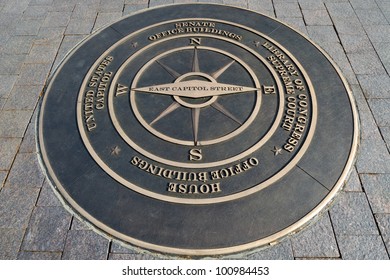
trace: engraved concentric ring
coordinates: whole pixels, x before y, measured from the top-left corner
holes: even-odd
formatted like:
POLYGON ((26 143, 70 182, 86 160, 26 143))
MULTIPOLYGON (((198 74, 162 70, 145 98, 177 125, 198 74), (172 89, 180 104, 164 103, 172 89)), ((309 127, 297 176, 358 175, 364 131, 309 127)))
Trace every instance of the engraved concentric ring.
MULTIPOLYGON (((83 81, 83 86, 80 92, 78 107, 79 116, 78 121, 80 133, 88 151, 98 164, 113 178, 125 186, 144 195, 160 200, 177 203, 186 204, 202 204, 219 203, 241 198, 250 195, 259 191, 279 180, 293 168, 304 154, 309 146, 315 131, 317 116, 317 103, 314 89, 308 75, 301 65, 288 50, 269 37, 255 30, 248 29, 247 27, 237 24, 224 21, 219 22, 231 24, 250 31, 268 40, 280 48, 299 68, 308 86, 308 93, 311 97, 312 115, 309 126, 309 130, 306 137, 301 145, 299 150, 289 163, 268 179, 256 185, 239 192, 233 194, 210 198, 183 198, 160 194, 146 189, 127 180, 108 166, 100 157, 89 142, 82 120, 81 115, 82 94, 87 83, 87 78, 83 81)), ((241 160, 262 147, 270 138, 279 127, 283 114, 284 98, 280 98, 279 107, 275 121, 271 128, 263 138, 244 152, 237 155, 218 162, 197 163, 179 162, 162 158, 151 153, 132 141, 130 137, 119 129, 118 131, 123 139, 134 149, 150 159, 172 166, 176 166, 184 168, 193 168, 198 169, 215 167, 241 160)), ((274 69, 265 63, 265 59, 254 50, 236 41, 226 38, 222 38, 227 42, 238 45, 257 57, 261 62, 262 60, 274 77, 278 76, 274 69)), ((113 105, 114 88, 111 86, 108 99, 109 112, 114 125, 118 128, 118 120, 115 115, 113 105)), ((96 67, 101 59, 116 46, 133 35, 133 33, 112 46, 106 53, 101 56, 90 70, 86 77, 88 77, 96 67)), ((276 81, 280 94, 285 91, 279 78, 276 81)), ((148 48, 164 41, 172 40, 173 38, 167 38, 151 44, 146 48, 148 48)), ((213 35, 196 34, 200 37, 208 37, 213 35)), ((175 38, 188 37, 188 35, 177 35, 175 38)), ((112 84, 115 84, 118 75, 114 76, 112 84)), ((175 21, 163 22, 164 24, 175 21)))

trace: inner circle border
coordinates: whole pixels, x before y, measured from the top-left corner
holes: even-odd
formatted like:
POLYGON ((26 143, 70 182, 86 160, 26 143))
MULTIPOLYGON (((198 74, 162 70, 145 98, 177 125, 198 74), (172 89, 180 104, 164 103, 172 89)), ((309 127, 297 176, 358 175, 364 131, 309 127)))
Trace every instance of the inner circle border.
MULTIPOLYGON (((209 249, 196 249, 178 248, 158 245, 140 240, 123 234, 108 226, 101 222, 78 205, 78 203, 73 199, 62 185, 52 167, 49 160, 45 146, 42 125, 45 113, 44 110, 47 99, 46 93, 40 103, 39 110, 39 116, 37 119, 37 147, 41 166, 45 173, 48 177, 56 193, 68 211, 84 217, 96 227, 101 235, 105 235, 103 231, 124 241, 150 250, 171 254, 197 256, 212 256, 226 254, 232 254, 253 249, 260 246, 271 245, 281 238, 300 229, 323 210, 330 203, 337 192, 341 189, 349 175, 351 168, 355 161, 359 144, 359 119, 355 101, 347 81, 339 68, 334 62, 332 58, 313 41, 300 31, 287 25, 279 20, 257 12, 248 9, 218 4, 211 4, 214 6, 228 7, 233 9, 247 11, 273 20, 289 28, 298 34, 310 43, 329 61, 341 80, 346 90, 347 95, 350 102, 353 119, 353 132, 351 148, 348 158, 343 169, 340 174, 339 178, 330 192, 319 204, 302 218, 286 228, 267 237, 236 246, 224 247, 209 249)), ((89 40, 92 37, 87 37, 73 48, 61 63, 54 73, 49 79, 49 82, 55 79, 63 66, 73 52, 79 49, 85 41, 89 40)), ((50 91, 52 85, 50 82, 45 92, 50 91)), ((131 14, 133 15, 146 12, 144 10, 131 14)), ((181 6, 186 4, 173 4, 172 6, 181 6)), ((95 35, 109 25, 107 25, 95 33, 95 35)), ((192 5, 205 5, 202 3, 195 3, 192 5)), ((150 10, 158 9, 158 7, 147 9, 150 10)))
MULTIPOLYGON (((210 47, 198 46, 197 50, 206 50, 218 52, 233 59, 243 66, 251 76, 257 87, 258 88, 256 96, 255 108, 243 125, 224 136, 212 140, 198 141, 200 146, 211 145, 224 141, 228 139, 237 135, 246 129, 254 120, 260 110, 262 97, 261 85, 252 69, 244 62, 237 57, 222 50, 210 47)), ((162 139, 172 143, 189 146, 193 146, 193 141, 177 140, 173 139, 159 132, 146 123, 138 109, 135 98, 135 90, 130 90, 130 97, 132 109, 140 123, 149 131, 153 134, 162 139)), ((143 66, 141 68, 134 78, 132 84, 132 88, 136 88, 136 85, 139 79, 149 66, 161 57, 168 54, 174 53, 175 51, 187 49, 193 49, 193 47, 180 47, 160 54, 156 56, 143 66)), ((115 85, 115 81, 117 80, 116 76, 119 75, 122 67, 126 67, 125 63, 118 71, 112 81, 112 85, 115 85)), ((111 106, 112 104, 113 89, 111 85, 109 101, 111 106)), ((215 96, 205 103, 214 101, 218 98, 215 96)), ((125 132, 118 132, 122 135, 125 132)), ((172 40, 180 36, 175 36, 172 40)), ((204 36, 208 38, 212 36, 204 36)), ((182 162, 180 166, 184 166, 182 162)), ((181 38, 189 36, 186 36, 180 37, 181 38)), ((187 75, 185 74, 181 76, 187 75)))

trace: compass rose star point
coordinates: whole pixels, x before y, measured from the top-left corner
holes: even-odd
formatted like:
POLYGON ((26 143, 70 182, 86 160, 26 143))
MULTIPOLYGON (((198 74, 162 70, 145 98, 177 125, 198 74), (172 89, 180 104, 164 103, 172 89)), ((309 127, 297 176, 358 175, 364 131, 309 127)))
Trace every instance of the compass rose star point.
POLYGON ((116 146, 112 148, 111 151, 111 155, 114 156, 118 156, 121 151, 120 147, 118 146, 116 146))
POLYGON ((274 157, 275 156, 282 154, 282 149, 276 146, 275 145, 273 150, 270 150, 274 153, 274 157))

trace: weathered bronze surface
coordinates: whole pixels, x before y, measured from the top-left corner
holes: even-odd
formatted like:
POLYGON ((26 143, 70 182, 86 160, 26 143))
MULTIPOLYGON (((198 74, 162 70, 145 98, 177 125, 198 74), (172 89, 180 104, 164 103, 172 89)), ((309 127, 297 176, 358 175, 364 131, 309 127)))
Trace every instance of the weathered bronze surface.
POLYGON ((43 162, 52 183, 72 209, 104 232, 133 245, 160 252, 188 255, 210 255, 234 253, 273 243, 286 235, 299 229, 327 205, 342 186, 353 161, 357 146, 358 132, 356 109, 345 81, 327 55, 301 34, 278 21, 247 10, 217 5, 194 4, 169 6, 145 11, 121 20, 101 30, 85 40, 68 55, 51 79, 42 103, 39 127, 39 141, 43 162))

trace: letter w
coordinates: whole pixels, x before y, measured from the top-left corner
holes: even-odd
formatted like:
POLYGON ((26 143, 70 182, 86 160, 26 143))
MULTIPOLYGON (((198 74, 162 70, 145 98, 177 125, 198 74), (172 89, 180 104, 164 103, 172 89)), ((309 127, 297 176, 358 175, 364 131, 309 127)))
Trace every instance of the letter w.
POLYGON ((117 86, 116 92, 116 96, 125 94, 127 93, 129 88, 128 87, 118 83, 117 86))

